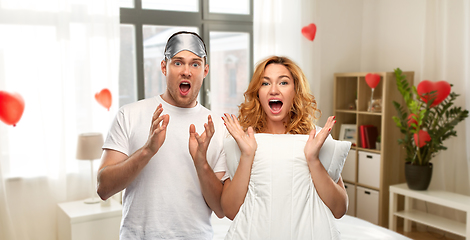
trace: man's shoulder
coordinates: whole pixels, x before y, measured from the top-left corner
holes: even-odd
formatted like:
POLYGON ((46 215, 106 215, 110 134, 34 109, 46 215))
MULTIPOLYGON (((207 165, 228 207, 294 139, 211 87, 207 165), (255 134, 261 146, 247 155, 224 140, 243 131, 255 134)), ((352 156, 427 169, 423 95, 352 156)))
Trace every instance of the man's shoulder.
POLYGON ((136 102, 129 103, 124 105, 119 109, 122 111, 135 111, 135 110, 139 111, 147 107, 151 107, 155 108, 155 105, 157 105, 159 100, 154 97, 151 98, 148 98, 136 101, 136 102))

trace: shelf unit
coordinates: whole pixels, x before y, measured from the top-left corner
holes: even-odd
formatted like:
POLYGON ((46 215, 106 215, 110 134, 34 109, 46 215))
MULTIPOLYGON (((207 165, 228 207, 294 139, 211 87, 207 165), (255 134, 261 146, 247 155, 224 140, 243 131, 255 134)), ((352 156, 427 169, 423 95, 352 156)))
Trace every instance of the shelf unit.
POLYGON ((390 186, 389 229, 396 231, 397 225, 397 217, 404 218, 404 231, 407 232, 411 231, 411 221, 417 222, 426 225, 462 236, 470 240, 470 197, 468 196, 450 192, 435 190, 416 191, 409 189, 406 183, 390 186), (420 200, 459 210, 466 213, 466 223, 464 223, 421 211, 412 208, 412 203, 413 199, 420 200), (399 210, 397 205, 398 195, 403 195, 405 198, 405 205, 403 210, 399 210))
MULTIPOLYGON (((335 139, 340 139, 341 124, 356 124, 356 144, 352 146, 347 162, 344 167, 343 173, 348 172, 353 174, 347 180, 343 177, 350 199, 350 204, 348 214, 364 219, 384 227, 388 227, 389 185, 405 182, 404 171, 404 149, 398 145, 397 139, 402 137, 392 118, 397 113, 393 105, 393 101, 403 104, 403 99, 396 86, 396 80, 394 72, 357 72, 353 73, 334 73, 334 94, 333 111, 337 122, 332 134, 335 139), (373 125, 377 127, 378 133, 381 137, 380 150, 363 148, 361 142, 359 131, 361 125, 373 125), (365 76, 369 73, 374 73, 381 76, 381 80, 374 90, 373 98, 382 100, 381 112, 368 112, 368 106, 372 91, 365 81, 365 76), (374 210, 369 206, 362 206, 367 203, 378 207, 374 210), (371 160, 376 164, 369 165, 371 160)), ((414 72, 403 72, 411 87, 413 84, 414 72)))

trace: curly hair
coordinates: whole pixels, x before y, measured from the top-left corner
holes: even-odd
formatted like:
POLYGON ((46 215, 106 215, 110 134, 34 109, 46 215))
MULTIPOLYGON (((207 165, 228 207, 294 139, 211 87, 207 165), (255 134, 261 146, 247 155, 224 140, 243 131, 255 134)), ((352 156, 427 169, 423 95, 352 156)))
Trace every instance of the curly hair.
POLYGON ((251 126, 257 133, 262 133, 267 131, 267 116, 261 105, 258 93, 261 86, 266 67, 270 64, 281 64, 289 70, 294 80, 295 93, 293 104, 289 113, 290 118, 290 122, 285 123, 286 133, 295 134, 309 134, 314 127, 314 123, 319 117, 316 116, 317 112, 321 116, 321 111, 317 108, 317 104, 315 98, 310 92, 310 88, 307 80, 303 72, 293 61, 286 57, 272 56, 262 61, 257 64, 251 81, 248 88, 244 94, 245 100, 239 107, 238 121, 245 130, 251 126))

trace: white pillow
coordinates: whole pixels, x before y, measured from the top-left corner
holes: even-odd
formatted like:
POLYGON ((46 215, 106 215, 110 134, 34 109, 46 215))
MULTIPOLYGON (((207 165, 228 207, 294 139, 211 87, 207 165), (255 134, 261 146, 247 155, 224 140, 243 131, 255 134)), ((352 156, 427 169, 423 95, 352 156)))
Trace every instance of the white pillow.
MULTIPOLYGON (((333 139, 330 134, 325 141, 320 151, 319 157, 322 164, 325 168, 332 179, 336 182, 338 181, 347 156, 351 146, 351 142, 347 141, 341 141, 333 139)), ((232 179, 238 166, 241 154, 241 153, 236 142, 231 135, 229 135, 224 141, 224 148, 226 155, 227 168, 231 179, 232 179)), ((309 135, 274 134, 255 134, 257 141, 265 139, 258 137, 261 135, 266 136, 266 135, 270 136, 270 139, 275 140, 276 144, 273 146, 280 144, 284 145, 297 144, 302 144, 301 148, 296 147, 303 152, 300 154, 304 157, 303 150, 308 139, 309 135)), ((322 129, 318 127, 316 127, 317 133, 322 129)))

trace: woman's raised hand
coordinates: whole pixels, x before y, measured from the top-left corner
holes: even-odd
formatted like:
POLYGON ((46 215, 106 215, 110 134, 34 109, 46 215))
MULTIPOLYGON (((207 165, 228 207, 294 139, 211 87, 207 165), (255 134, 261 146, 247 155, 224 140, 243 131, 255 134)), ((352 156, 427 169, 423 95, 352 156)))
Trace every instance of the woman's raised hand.
POLYGON ((227 129, 230 133, 237 143, 241 151, 242 155, 249 157, 254 157, 255 151, 256 153, 257 145, 256 140, 254 135, 254 131, 252 127, 249 127, 246 132, 243 129, 240 125, 235 115, 225 114, 222 118, 227 129))
POLYGON ((319 159, 319 154, 320 150, 323 145, 324 142, 328 136, 330 134, 331 130, 336 122, 335 120, 335 116, 330 116, 327 120, 324 127, 322 128, 318 134, 316 134, 316 128, 311 131, 305 147, 304 150, 305 156, 307 160, 314 159, 319 159))

